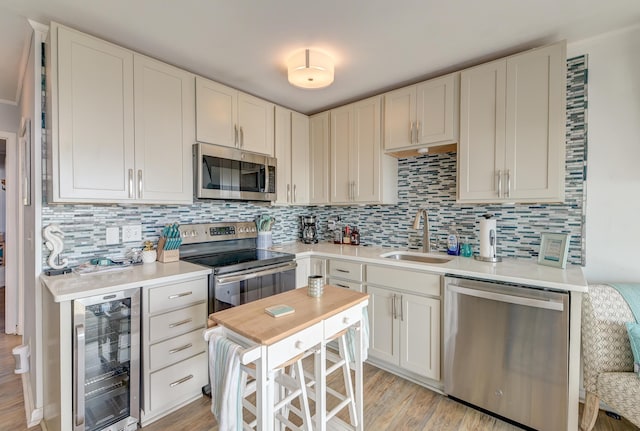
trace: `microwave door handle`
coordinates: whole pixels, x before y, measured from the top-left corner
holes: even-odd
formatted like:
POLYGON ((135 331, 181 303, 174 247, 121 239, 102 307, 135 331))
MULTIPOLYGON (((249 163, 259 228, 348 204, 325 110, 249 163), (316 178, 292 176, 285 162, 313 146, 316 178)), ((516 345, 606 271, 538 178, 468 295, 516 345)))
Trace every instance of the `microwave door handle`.
POLYGON ((298 266, 295 261, 294 262, 290 262, 284 265, 280 265, 261 271, 246 273, 235 275, 232 274, 224 276, 215 276, 215 284, 223 284, 236 282, 243 281, 277 273, 283 272, 289 270, 294 269, 298 266))

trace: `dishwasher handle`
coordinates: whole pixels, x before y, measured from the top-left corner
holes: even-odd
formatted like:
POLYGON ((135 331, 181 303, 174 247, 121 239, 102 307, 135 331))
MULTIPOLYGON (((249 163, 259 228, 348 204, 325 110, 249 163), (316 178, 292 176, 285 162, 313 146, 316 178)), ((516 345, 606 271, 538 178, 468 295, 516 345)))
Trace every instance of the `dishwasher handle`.
POLYGON ((513 304, 521 305, 530 307, 546 309, 560 312, 564 311, 564 306, 563 302, 531 298, 488 291, 460 286, 455 284, 448 284, 447 287, 452 292, 474 297, 498 301, 513 304))

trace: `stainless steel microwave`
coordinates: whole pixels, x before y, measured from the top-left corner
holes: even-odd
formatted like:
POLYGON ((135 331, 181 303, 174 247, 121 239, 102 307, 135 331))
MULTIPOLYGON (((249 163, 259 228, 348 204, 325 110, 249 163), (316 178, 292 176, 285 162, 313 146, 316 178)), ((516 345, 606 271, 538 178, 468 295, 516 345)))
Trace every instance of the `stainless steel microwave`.
POLYGON ((195 143, 194 150, 195 196, 200 199, 218 199, 268 201, 276 201, 276 171, 277 163, 275 158, 233 148, 203 143, 195 143))

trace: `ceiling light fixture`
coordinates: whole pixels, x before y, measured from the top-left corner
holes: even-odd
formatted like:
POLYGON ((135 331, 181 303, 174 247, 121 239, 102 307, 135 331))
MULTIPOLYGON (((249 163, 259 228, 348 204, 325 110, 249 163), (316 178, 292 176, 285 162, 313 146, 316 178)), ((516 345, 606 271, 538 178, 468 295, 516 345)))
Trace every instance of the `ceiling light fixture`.
POLYGON ((297 87, 312 89, 325 87, 330 85, 334 79, 334 66, 333 59, 328 55, 317 50, 311 49, 304 49, 293 54, 287 59, 288 73, 288 82, 297 87))

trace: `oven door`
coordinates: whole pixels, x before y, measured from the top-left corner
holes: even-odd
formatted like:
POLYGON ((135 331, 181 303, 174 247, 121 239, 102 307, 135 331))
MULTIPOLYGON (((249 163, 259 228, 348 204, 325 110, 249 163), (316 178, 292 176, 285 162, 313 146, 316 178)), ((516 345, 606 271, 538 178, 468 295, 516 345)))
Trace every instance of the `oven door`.
POLYGON ((212 313, 294 289, 296 284, 296 261, 268 266, 255 269, 220 275, 211 275, 209 279, 209 301, 208 312, 212 313))
POLYGON ((228 199, 270 201, 276 200, 276 159, 271 157, 242 151, 237 149, 208 144, 198 143, 195 147, 195 161, 194 172, 196 173, 195 184, 196 198, 207 199, 228 199))

